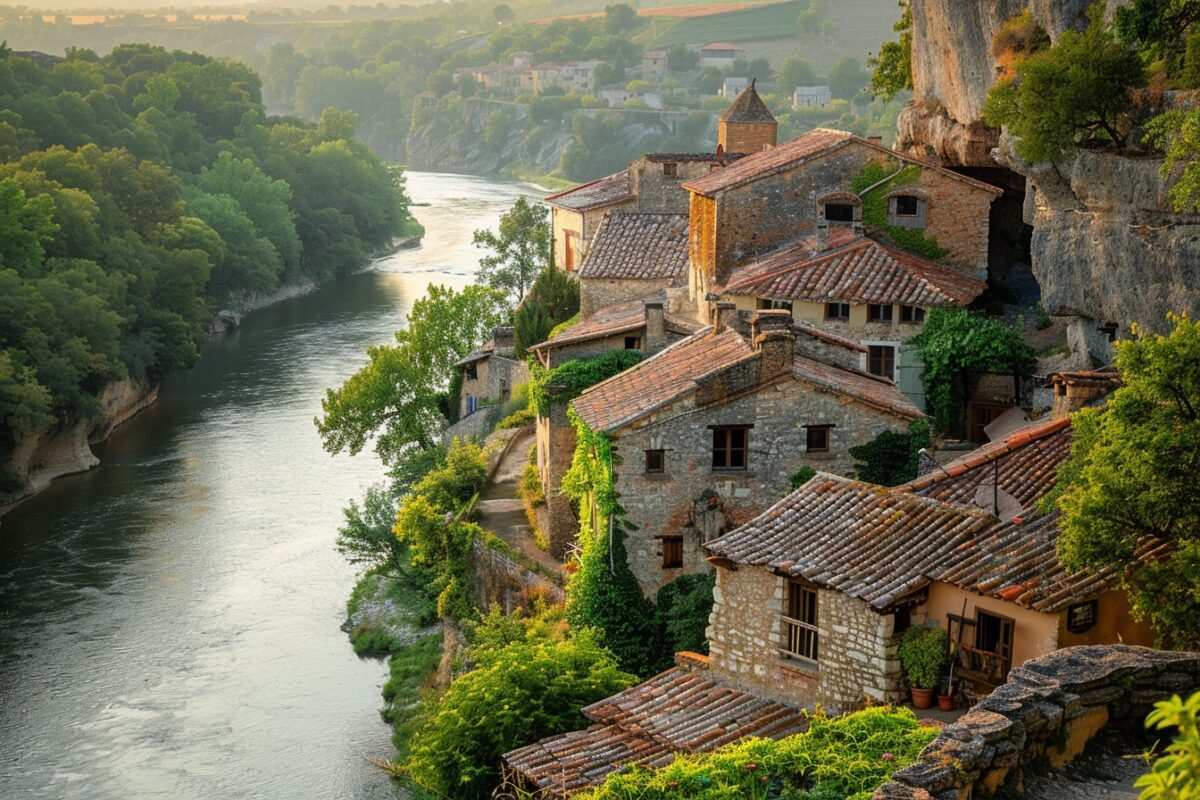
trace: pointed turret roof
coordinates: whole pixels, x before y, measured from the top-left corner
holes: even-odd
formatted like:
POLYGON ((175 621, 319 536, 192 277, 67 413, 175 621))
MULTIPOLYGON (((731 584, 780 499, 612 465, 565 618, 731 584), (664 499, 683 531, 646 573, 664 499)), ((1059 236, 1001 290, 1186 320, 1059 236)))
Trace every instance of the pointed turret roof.
POLYGON ((756 91, 754 79, 737 97, 720 118, 721 122, 748 123, 776 123, 777 121, 756 91))

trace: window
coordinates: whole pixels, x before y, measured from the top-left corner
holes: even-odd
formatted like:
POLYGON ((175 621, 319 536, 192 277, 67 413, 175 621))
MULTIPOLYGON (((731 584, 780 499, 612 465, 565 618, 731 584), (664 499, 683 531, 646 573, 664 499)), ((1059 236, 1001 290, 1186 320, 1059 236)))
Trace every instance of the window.
POLYGON ((819 656, 818 643, 817 610, 818 596, 815 589, 805 584, 793 581, 788 583, 788 593, 786 611, 782 619, 783 625, 783 653, 785 657, 816 663, 819 656))
POLYGON ((745 470, 747 466, 748 427, 716 427, 712 428, 713 436, 713 445, 712 466, 714 470, 745 470))
POLYGON ((478 408, 478 399, 472 394, 467 394, 467 414, 473 414, 478 408))
POLYGON ((874 375, 894 380, 895 356, 895 347, 888 345, 870 345, 868 349, 868 371, 874 375))
POLYGON ((895 212, 897 215, 908 216, 916 216, 918 209, 918 198, 908 195, 896 196, 895 212))
POLYGON ((848 203, 834 203, 830 202, 824 204, 825 212, 825 220, 832 222, 852 222, 854 217, 853 213, 854 207, 848 203))
POLYGON ((977 610, 976 631, 976 640, 975 645, 977 649, 1000 656, 1007 662, 1011 659, 1013 639, 1013 621, 1008 618, 977 610))
POLYGON ((757 308, 760 310, 785 310, 791 313, 793 306, 792 301, 765 299, 761 298, 757 300, 757 308))
POLYGON ((662 166, 662 174, 666 177, 677 177, 677 162, 664 162, 662 166))
POLYGON ((900 321, 903 323, 923 323, 925 319, 925 309, 920 307, 907 305, 901 305, 900 321))
POLYGON ((868 304, 868 322, 891 322, 893 318, 893 306, 889 304, 868 304))
POLYGON ((1067 628, 1069 632, 1077 634, 1086 632, 1096 624, 1098 616, 1098 600, 1092 600, 1069 606, 1067 612, 1067 628))
POLYGON ((663 560, 662 565, 664 569, 683 568, 683 540, 681 536, 664 536, 662 539, 662 546, 663 560))
POLYGON ((900 194, 888 197, 888 224, 900 227, 915 228, 924 228, 926 224, 926 205, 924 200, 916 196, 900 194))
POLYGON ((641 337, 633 336, 626 336, 624 339, 624 346, 626 350, 639 350, 642 346, 642 341, 641 337))
POLYGON ((665 470, 665 455, 664 450, 660 449, 645 450, 645 473, 663 473, 665 470))
POLYGON ((826 320, 848 320, 850 316, 850 304, 846 303, 826 303, 826 320))
POLYGON ((576 257, 578 249, 578 232, 568 230, 564 232, 564 269, 569 272, 576 270, 576 257))
POLYGON ((806 426, 806 450, 809 452, 829 452, 830 448, 831 429, 832 425, 819 425, 815 426, 806 426))
POLYGON ((905 606, 895 610, 893 617, 893 624, 892 631, 893 635, 901 634, 908 630, 912 625, 912 606, 905 606))

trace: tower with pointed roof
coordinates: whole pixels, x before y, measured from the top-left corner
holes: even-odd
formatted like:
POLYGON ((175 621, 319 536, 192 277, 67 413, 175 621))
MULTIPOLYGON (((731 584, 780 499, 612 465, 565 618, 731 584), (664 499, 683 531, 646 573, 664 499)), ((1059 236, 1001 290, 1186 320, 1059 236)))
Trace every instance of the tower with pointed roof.
POLYGON ((735 99, 719 120, 718 142, 720 151, 730 153, 755 153, 775 146, 777 139, 777 121, 756 91, 755 82, 749 84, 735 99))

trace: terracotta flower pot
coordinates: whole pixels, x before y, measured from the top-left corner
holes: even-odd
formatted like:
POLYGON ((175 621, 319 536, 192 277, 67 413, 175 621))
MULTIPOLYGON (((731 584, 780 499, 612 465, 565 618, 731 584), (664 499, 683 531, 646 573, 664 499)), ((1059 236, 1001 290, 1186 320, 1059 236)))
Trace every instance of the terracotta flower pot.
POLYGON ((910 689, 913 706, 917 709, 927 709, 932 707, 933 703, 933 690, 913 687, 910 689))
POLYGON ((953 695, 947 695, 939 694, 937 697, 937 703, 940 710, 946 712, 953 711, 956 707, 956 703, 953 695))

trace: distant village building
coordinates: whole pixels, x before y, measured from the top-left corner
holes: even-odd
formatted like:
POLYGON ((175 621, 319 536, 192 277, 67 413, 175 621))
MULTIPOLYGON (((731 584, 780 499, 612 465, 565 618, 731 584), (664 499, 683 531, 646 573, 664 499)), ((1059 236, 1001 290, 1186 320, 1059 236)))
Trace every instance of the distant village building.
POLYGON ((710 66, 724 68, 731 66, 736 59, 742 56, 744 49, 736 44, 724 42, 713 42, 704 45, 699 48, 701 60, 701 66, 706 67, 710 66))
POLYGON ((643 53, 642 64, 642 75, 644 79, 652 81, 660 81, 665 75, 667 70, 668 50, 648 50, 643 53))
POLYGON ((750 79, 743 77, 726 77, 718 94, 723 98, 730 99, 734 98, 749 86, 750 79))
POLYGON ((617 107, 629 101, 639 101, 652 109, 661 109, 663 105, 662 96, 656 92, 647 92, 631 91, 623 89, 611 89, 609 90, 601 90, 597 95, 602 99, 608 102, 610 106, 617 107))
POLYGON ((563 69, 562 65, 552 62, 544 62, 533 68, 533 90, 540 93, 547 89, 561 87, 563 83, 562 73, 563 69))
POLYGON ((626 542, 629 566, 649 597, 683 573, 708 571, 701 546, 751 518, 789 490, 789 477, 806 465, 844 474, 853 468, 848 448, 868 442, 884 430, 901 430, 924 415, 891 384, 864 373, 822 363, 797 353, 797 332, 788 313, 764 311, 753 314, 749 331, 737 331, 738 316, 731 304, 719 304, 716 324, 680 341, 622 373, 585 391, 570 404, 590 429, 609 436, 625 462, 614 478, 628 524, 634 526, 626 542))
POLYGON ((502 405, 510 400, 514 386, 529 382, 529 372, 524 362, 516 359, 513 327, 494 328, 492 340, 456 363, 463 377, 459 400, 459 416, 461 420, 485 407, 502 405))
POLYGON ((813 108, 822 109, 833 100, 829 86, 799 86, 794 88, 792 106, 794 110, 813 108))
POLYGON ((563 86, 570 92, 576 92, 581 94, 594 92, 595 87, 594 69, 602 62, 595 60, 586 60, 584 61, 568 61, 563 64, 562 75, 563 86))

